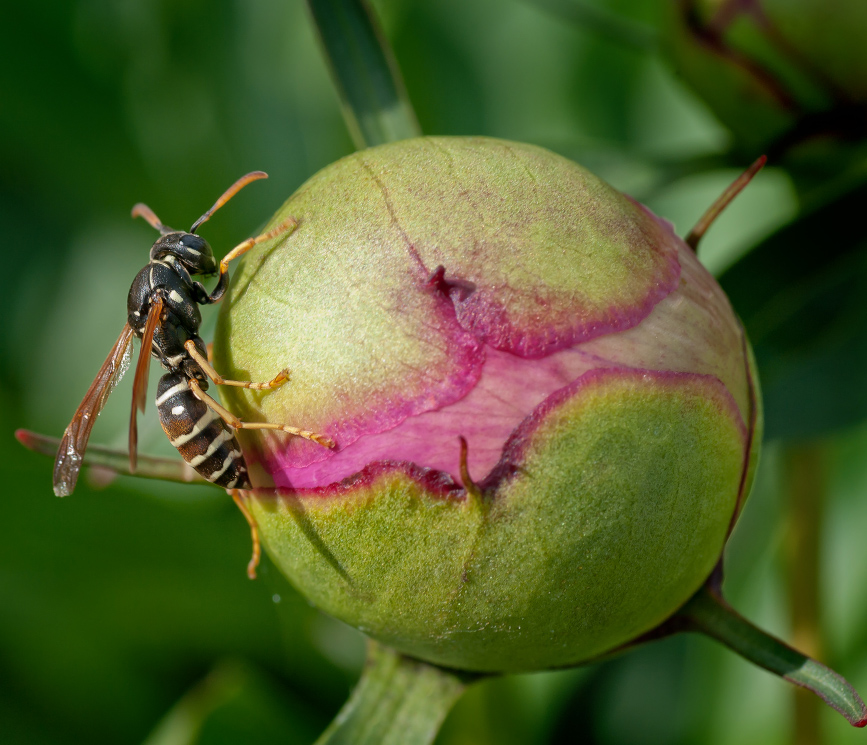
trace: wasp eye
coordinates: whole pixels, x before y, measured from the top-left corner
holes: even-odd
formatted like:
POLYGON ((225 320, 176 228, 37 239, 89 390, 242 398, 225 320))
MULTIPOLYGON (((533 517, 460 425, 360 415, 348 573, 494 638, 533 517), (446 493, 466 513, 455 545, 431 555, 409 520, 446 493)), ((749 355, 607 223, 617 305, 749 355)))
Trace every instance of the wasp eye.
POLYGON ((191 234, 184 234, 179 241, 179 245, 184 248, 190 253, 194 254, 200 254, 204 252, 206 244, 204 240, 198 236, 191 234))

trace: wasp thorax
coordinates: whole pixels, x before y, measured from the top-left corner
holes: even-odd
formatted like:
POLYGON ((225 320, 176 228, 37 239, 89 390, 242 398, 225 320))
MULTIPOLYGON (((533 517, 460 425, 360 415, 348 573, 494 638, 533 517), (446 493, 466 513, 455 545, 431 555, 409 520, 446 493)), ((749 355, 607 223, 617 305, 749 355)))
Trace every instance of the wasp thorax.
POLYGON ((259 378, 276 367, 292 367, 292 381, 265 398, 245 391, 226 392, 237 414, 280 422, 292 417, 337 441, 336 451, 264 433, 242 440, 256 491, 250 502, 273 560, 313 603, 400 651, 450 666, 481 671, 528 670, 573 664, 611 650, 654 628, 683 604, 710 575, 748 490, 756 459, 760 415, 747 342, 723 292, 670 225, 570 161, 536 147, 488 139, 432 138, 411 140, 356 153, 313 176, 281 209, 272 224, 294 215, 300 227, 281 243, 252 251, 239 268, 220 316, 215 344, 216 365, 259 378))

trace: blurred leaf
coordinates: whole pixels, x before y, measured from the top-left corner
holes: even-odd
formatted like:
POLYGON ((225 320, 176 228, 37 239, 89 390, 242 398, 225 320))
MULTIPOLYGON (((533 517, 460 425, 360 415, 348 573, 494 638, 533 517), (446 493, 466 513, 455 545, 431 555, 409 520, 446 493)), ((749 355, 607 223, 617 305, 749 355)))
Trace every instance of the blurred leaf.
POLYGON ((361 149, 398 140, 420 136, 421 132, 409 101, 395 60, 369 5, 363 0, 308 0, 308 6, 315 22, 339 92, 347 125, 357 147, 361 149))
POLYGON ((371 640, 368 647, 368 659, 361 678, 349 699, 330 726, 317 741, 317 745, 424 745, 433 741, 446 715, 463 691, 465 683, 456 673, 403 656, 371 640))
POLYGON ((847 189, 811 209, 804 210, 798 218, 773 234, 723 274, 719 280, 743 321, 756 352, 762 382, 768 438, 809 438, 853 424, 867 417, 867 304, 867 233, 859 216, 867 198, 867 174, 863 174, 847 189))
POLYGON ((447 717, 435 741, 436 745, 525 745, 529 743, 555 743, 552 739, 558 713, 577 714, 572 699, 576 684, 587 680, 593 674, 591 666, 521 675, 494 676, 482 679, 468 687, 447 717))
POLYGON ((312 722, 307 708, 267 675, 247 663, 236 661, 224 661, 216 666, 206 677, 185 694, 161 721, 142 745, 228 745, 235 742, 250 745, 281 743, 309 743, 316 736, 317 724, 314 717, 312 722))
MULTIPOLYGON (((685 736, 689 720, 696 708, 683 705, 690 692, 683 672, 688 659, 690 639, 684 635, 645 645, 631 652, 585 668, 583 684, 573 692, 571 699, 559 712, 550 744, 564 745, 578 741, 588 745, 624 743, 663 744, 688 742, 685 736), (592 721, 597 738, 585 740, 576 738, 576 731, 581 731, 592 721), (641 736, 636 738, 636 722, 641 722, 641 736)), ((699 697, 703 698, 708 694, 706 689, 697 691, 699 697)))
POLYGON ((652 50, 657 44, 656 29, 594 3, 581 0, 529 0, 534 4, 562 19, 582 27, 591 32, 619 43, 642 50, 652 50))
POLYGON ((407 3, 405 16, 389 35, 395 54, 400 61, 401 70, 422 131, 431 134, 486 133, 486 89, 481 71, 473 63, 472 52, 459 37, 460 19, 431 3, 407 3))

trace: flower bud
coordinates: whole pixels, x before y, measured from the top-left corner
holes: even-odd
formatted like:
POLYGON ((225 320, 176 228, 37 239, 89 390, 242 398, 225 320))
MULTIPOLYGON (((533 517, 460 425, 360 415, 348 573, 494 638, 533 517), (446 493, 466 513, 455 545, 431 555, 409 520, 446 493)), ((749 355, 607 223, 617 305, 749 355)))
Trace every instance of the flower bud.
POLYGON ((760 440, 757 395, 746 338, 721 289, 668 224, 577 165, 540 148, 490 139, 425 138, 357 152, 314 175, 275 215, 272 226, 292 215, 299 221, 294 234, 249 252, 236 272, 221 311, 215 348, 217 366, 241 378, 268 379, 284 366, 292 368, 291 382, 269 393, 233 388, 226 400, 243 419, 286 423, 326 435, 337 443, 335 450, 275 432, 240 432, 255 487, 248 501, 272 560, 315 605, 400 651, 447 666, 480 671, 522 671, 574 664, 611 650, 654 628, 680 607, 708 579, 748 490, 760 440))

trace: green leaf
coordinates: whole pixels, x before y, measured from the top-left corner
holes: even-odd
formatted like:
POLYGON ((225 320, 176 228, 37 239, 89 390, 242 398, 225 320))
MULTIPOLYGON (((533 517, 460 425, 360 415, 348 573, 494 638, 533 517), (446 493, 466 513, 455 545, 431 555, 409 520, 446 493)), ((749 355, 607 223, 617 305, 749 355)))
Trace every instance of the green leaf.
POLYGON ((645 51, 654 49, 657 44, 656 31, 653 27, 641 23, 598 4, 576 0, 531 0, 531 2, 558 17, 582 27, 593 33, 629 47, 645 51))
POLYGON ((405 657, 371 640, 368 649, 368 658, 360 680, 349 699, 330 726, 317 741, 316 745, 422 745, 432 742, 448 712, 464 690, 467 679, 452 671, 405 657))
POLYGON ((219 663, 201 680, 178 700, 148 736, 143 745, 217 745, 221 743, 242 742, 246 745, 263 745, 278 742, 288 745, 292 743, 309 743, 315 735, 315 716, 311 719, 308 707, 263 670, 246 661, 229 659, 219 663))
POLYGON ((847 719, 853 726, 860 727, 867 725, 867 707, 852 686, 840 675, 817 661, 806 656, 754 626, 735 611, 713 590, 704 586, 676 615, 686 621, 688 629, 701 632, 716 639, 751 662, 797 685, 812 691, 847 719))
POLYGON ((390 48, 366 0, 308 0, 308 6, 314 20, 340 96, 346 122, 354 142, 359 149, 404 139, 420 136, 421 132, 414 112, 406 94, 399 70, 390 48))
POLYGON ((761 376, 768 438, 811 438, 867 419, 867 302, 867 235, 858 216, 867 198, 867 175, 862 173, 855 183, 818 206, 804 210, 798 219, 777 231, 721 276, 720 282, 743 321, 754 348, 761 376))

